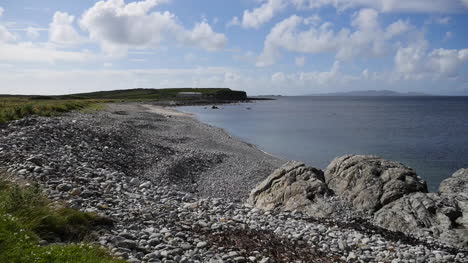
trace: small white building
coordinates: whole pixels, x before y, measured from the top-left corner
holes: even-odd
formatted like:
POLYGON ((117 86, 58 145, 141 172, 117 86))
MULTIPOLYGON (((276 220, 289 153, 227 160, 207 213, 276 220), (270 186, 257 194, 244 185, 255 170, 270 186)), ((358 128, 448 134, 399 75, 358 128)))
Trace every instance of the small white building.
POLYGON ((202 93, 198 92, 179 92, 177 95, 177 97, 184 98, 200 98, 202 97, 202 93))

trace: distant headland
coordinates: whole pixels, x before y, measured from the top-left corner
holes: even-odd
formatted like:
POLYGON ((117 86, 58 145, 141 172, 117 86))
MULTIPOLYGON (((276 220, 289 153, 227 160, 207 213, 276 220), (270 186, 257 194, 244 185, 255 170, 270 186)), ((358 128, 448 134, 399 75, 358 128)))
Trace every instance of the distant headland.
POLYGON ((405 93, 388 90, 365 90, 361 91, 356 91, 340 92, 330 93, 310 94, 305 95, 307 96, 432 96, 434 95, 420 92, 407 92, 405 93))

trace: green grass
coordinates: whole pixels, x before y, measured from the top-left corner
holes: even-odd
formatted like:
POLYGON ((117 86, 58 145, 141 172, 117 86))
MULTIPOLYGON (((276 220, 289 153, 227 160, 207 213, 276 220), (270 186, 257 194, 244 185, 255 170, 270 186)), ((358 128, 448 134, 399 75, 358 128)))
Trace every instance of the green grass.
POLYGON ((45 116, 49 117, 76 110, 80 110, 92 107, 98 107, 94 105, 104 101, 88 100, 33 100, 23 97, 10 97, 0 96, 0 123, 6 122, 23 118, 24 117, 32 115, 45 116))
POLYGON ((0 123, 4 123, 10 121, 20 119, 24 117, 32 115, 47 116, 55 116, 67 112, 78 110, 86 113, 104 109, 103 103, 122 101, 145 101, 168 100, 191 100, 191 98, 181 98, 177 97, 179 92, 198 92, 202 94, 204 99, 221 100, 241 100, 246 98, 244 92, 221 88, 208 88, 204 89, 188 88, 181 88, 177 89, 135 89, 107 91, 55 96, 31 96, 9 95, 0 95, 0 123))
POLYGON ((104 249, 83 243, 75 244, 38 246, 38 242, 43 239, 52 242, 66 242, 73 241, 80 242, 85 240, 91 229, 96 225, 109 224, 108 220, 94 214, 86 213, 60 206, 55 208, 50 201, 42 195, 38 186, 20 187, 0 179, 0 262, 49 262, 53 263, 70 262, 89 262, 116 263, 125 261, 113 259, 104 249))
POLYGON ((131 100, 156 100, 171 99, 176 98, 179 92, 198 92, 206 95, 215 94, 221 91, 229 91, 229 89, 217 88, 206 88, 202 89, 194 88, 176 88, 172 89, 133 89, 123 90, 103 91, 87 93, 83 93, 70 95, 58 96, 58 98, 63 99, 108 99, 131 100))

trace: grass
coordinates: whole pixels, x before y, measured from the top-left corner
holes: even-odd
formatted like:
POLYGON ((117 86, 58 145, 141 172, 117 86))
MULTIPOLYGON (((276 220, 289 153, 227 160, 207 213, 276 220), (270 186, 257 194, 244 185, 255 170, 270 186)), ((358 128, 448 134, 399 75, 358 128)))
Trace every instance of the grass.
POLYGON ((212 95, 222 91, 229 91, 229 89, 215 88, 205 88, 201 89, 197 88, 175 88, 171 89, 133 89, 123 90, 103 91, 87 93, 83 93, 70 95, 58 96, 61 99, 109 99, 132 100, 156 100, 171 99, 176 98, 179 92, 197 92, 201 93, 205 95, 212 95))
POLYGON ((177 97, 179 92, 198 92, 202 94, 207 98, 225 100, 235 99, 236 101, 246 94, 245 93, 228 89, 216 88, 201 89, 189 88, 183 88, 179 89, 135 89, 123 90, 105 91, 67 95, 55 96, 30 96, 8 95, 0 95, 0 123, 4 123, 10 121, 20 119, 24 117, 32 115, 45 116, 55 116, 67 112, 79 110, 85 113, 103 109, 103 103, 122 101, 139 101, 172 100, 190 100, 190 98, 181 98, 177 97))
POLYGON ((45 116, 55 116, 67 112, 78 110, 82 110, 88 108, 97 107, 96 105, 104 101, 90 100, 33 100, 26 97, 10 97, 0 96, 0 123, 6 122, 23 118, 24 117, 32 115, 45 116))
POLYGON ((55 208, 50 201, 42 195, 38 186, 19 187, 0 179, 0 262, 7 262, 18 263, 22 262, 73 263, 83 262, 102 263, 119 263, 124 261, 114 259, 102 248, 84 243, 60 245, 53 245, 39 246, 39 240, 45 240, 52 242, 67 242, 71 241, 80 242, 86 239, 92 228, 98 225, 107 224, 111 222, 95 214, 86 213, 60 206, 55 208))

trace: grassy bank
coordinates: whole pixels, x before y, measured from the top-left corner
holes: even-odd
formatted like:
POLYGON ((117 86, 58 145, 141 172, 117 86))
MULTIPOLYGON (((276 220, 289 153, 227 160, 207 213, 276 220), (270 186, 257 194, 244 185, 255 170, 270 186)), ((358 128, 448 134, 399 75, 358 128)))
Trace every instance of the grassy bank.
POLYGON ((0 95, 0 123, 4 123, 12 120, 16 120, 30 115, 49 116, 55 116, 59 114, 76 110, 90 111, 101 109, 104 103, 120 101, 153 101, 166 100, 185 101, 202 98, 215 101, 220 100, 241 100, 246 98, 245 92, 219 88, 196 89, 192 88, 181 88, 179 89, 135 89, 123 90, 105 91, 56 96, 28 96, 6 95, 0 95), (200 94, 200 97, 178 97, 179 92, 190 92, 200 94))
POLYGON ((90 108, 97 108, 99 104, 105 101, 91 100, 39 100, 26 97, 12 96, 7 97, 5 96, 0 96, 0 123, 6 122, 23 118, 24 117, 32 115, 45 116, 55 116, 62 113, 90 108))
POLYGON ((20 263, 24 262, 59 263, 65 262, 117 263, 125 261, 113 259, 106 251, 101 248, 83 243, 72 243, 61 245, 39 245, 40 241, 67 243, 65 242, 81 242, 87 239, 93 228, 109 225, 110 221, 96 215, 54 205, 42 195, 38 186, 20 187, 7 182, 0 176, 0 262, 20 263))

